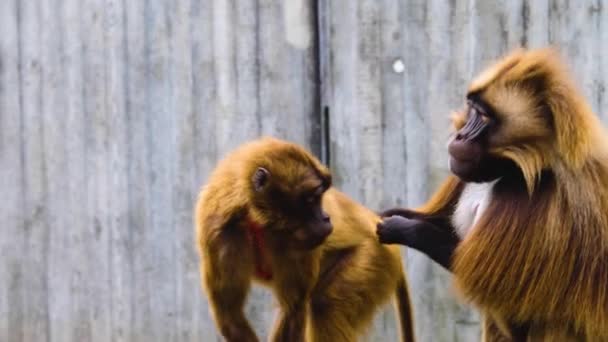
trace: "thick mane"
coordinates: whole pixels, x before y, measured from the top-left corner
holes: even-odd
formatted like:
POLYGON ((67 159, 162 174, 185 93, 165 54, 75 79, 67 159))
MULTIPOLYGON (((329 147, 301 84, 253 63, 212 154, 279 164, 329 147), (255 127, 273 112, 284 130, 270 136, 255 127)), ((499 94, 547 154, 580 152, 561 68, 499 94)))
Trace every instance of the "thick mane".
POLYGON ((548 48, 528 51, 521 49, 515 51, 485 71, 472 82, 469 93, 482 94, 485 99, 494 105, 498 106, 497 110, 509 118, 511 135, 528 139, 521 141, 513 141, 499 148, 494 152, 517 163, 522 171, 530 194, 534 189, 543 170, 565 167, 579 171, 589 159, 608 156, 608 142, 601 123, 581 94, 566 65, 555 50, 548 48))
POLYGON ((554 156, 542 156, 544 167, 533 166, 535 185, 530 192, 528 175, 522 167, 523 175, 502 178, 495 186, 491 202, 484 215, 457 249, 453 260, 457 286, 465 297, 486 312, 496 314, 515 322, 570 322, 567 328, 574 334, 608 339, 608 221, 608 164, 606 139, 598 119, 576 89, 562 64, 550 49, 530 52, 516 52, 518 61, 509 65, 509 70, 499 76, 508 78, 510 73, 522 84, 533 79, 537 81, 542 78, 542 97, 551 112, 555 133, 554 156))
POLYGON ((577 182, 581 187, 576 190, 563 186, 552 172, 544 172, 535 193, 530 198, 521 181, 503 179, 494 187, 493 200, 478 224, 457 249, 454 261, 456 284, 466 298, 488 312, 497 312, 517 322, 536 321, 578 322, 573 329, 592 336, 608 336, 605 328, 608 323, 608 271, 608 214, 606 196, 597 194, 596 186, 607 188, 608 173, 603 169, 604 179, 601 183, 577 182), (588 197, 582 201, 585 192, 588 197))

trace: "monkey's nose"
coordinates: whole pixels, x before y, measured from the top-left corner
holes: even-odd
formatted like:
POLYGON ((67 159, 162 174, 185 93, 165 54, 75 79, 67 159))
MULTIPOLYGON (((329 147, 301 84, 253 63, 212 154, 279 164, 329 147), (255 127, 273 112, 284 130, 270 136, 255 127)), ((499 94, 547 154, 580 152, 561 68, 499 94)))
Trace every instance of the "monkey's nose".
POLYGON ((330 221, 330 217, 327 213, 323 212, 322 215, 322 219, 324 223, 329 223, 330 221))

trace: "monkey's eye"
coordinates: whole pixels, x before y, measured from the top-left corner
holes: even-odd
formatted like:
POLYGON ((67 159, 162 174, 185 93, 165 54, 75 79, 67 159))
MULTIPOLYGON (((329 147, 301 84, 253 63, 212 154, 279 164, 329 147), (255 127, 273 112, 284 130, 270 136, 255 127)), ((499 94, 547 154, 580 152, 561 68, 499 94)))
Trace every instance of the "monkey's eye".
POLYGON ((320 200, 321 196, 324 192, 325 191, 325 187, 322 185, 320 186, 318 186, 314 191, 314 192, 305 198, 306 203, 311 204, 318 202, 320 200))
POLYGON ((475 115, 479 116, 482 121, 487 124, 489 124, 492 120, 492 118, 487 109, 480 103, 476 101, 470 100, 467 101, 468 112, 468 116, 469 118, 474 115, 475 115))
POLYGON ((487 114, 482 112, 478 112, 479 115, 482 121, 486 124, 488 124, 491 120, 491 118, 487 114))

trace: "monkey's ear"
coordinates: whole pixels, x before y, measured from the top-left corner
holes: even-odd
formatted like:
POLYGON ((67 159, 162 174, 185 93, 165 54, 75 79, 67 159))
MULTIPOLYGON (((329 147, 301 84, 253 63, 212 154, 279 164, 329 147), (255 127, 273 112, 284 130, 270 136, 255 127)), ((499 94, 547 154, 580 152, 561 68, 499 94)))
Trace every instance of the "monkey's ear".
POLYGON ((254 174, 252 178, 254 189, 257 191, 261 191, 263 188, 267 183, 270 176, 270 172, 266 169, 262 167, 258 167, 254 174))

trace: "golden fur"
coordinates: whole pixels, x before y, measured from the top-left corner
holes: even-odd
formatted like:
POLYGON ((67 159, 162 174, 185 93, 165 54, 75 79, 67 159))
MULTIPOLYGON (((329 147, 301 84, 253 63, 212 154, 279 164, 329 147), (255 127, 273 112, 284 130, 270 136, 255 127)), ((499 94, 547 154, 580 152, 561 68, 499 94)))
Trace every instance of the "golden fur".
MULTIPOLYGON (((501 126, 488 137, 489 154, 513 160, 522 172, 522 178, 516 181, 503 179, 494 186, 491 201, 481 217, 458 246, 452 259, 452 266, 458 291, 484 313, 483 341, 510 341, 515 327, 525 327, 524 339, 531 341, 608 341, 608 140, 600 122, 576 88, 564 65, 552 49, 530 50, 517 50, 484 72, 472 82, 469 93, 477 96, 490 107, 501 126)), ((451 215, 465 184, 454 176, 450 176, 444 185, 420 211, 435 216, 451 215)), ((457 131, 467 122, 467 112, 453 113, 453 124, 457 131)))
MULTIPOLYGON (((457 248, 452 262, 456 285, 465 298, 482 310, 486 317, 485 341, 497 341, 502 339, 496 328, 508 323, 529 325, 528 339, 550 341, 584 340, 595 341, 608 340, 608 141, 599 121, 572 82, 563 64, 552 49, 530 51, 518 50, 505 58, 472 82, 469 93, 476 93, 491 106, 502 126, 489 140, 490 153, 513 160, 522 171, 524 180, 519 184, 496 184, 492 199, 484 214, 457 248)), ((437 198, 457 197, 458 180, 450 176, 447 190, 440 190, 437 198)), ((429 212, 445 210, 446 199, 431 201, 422 211, 429 212)), ((458 130, 464 123, 466 113, 456 113, 453 124, 458 130)))
POLYGON ((272 289, 279 301, 281 313, 275 327, 272 339, 276 341, 301 339, 304 329, 307 341, 354 341, 366 329, 378 308, 395 294, 404 341, 413 341, 413 325, 407 285, 401 262, 399 247, 379 245, 375 233, 378 216, 332 187, 322 196, 322 206, 332 219, 333 231, 322 245, 312 250, 300 251, 287 248, 287 235, 280 233, 289 227, 290 221, 275 214, 277 210, 262 203, 251 186, 251 178, 257 167, 263 165, 286 193, 296 194, 299 186, 315 180, 314 173, 328 178, 329 172, 317 159, 297 145, 271 138, 265 138, 243 145, 221 161, 200 193, 195 212, 197 243, 201 258, 202 283, 210 299, 210 306, 220 330, 228 340, 255 341, 256 337, 243 314, 243 305, 252 279, 272 289), (254 246, 246 239, 246 221, 243 217, 249 217, 264 227, 265 252, 273 273, 272 279, 267 281, 255 276, 254 246))

